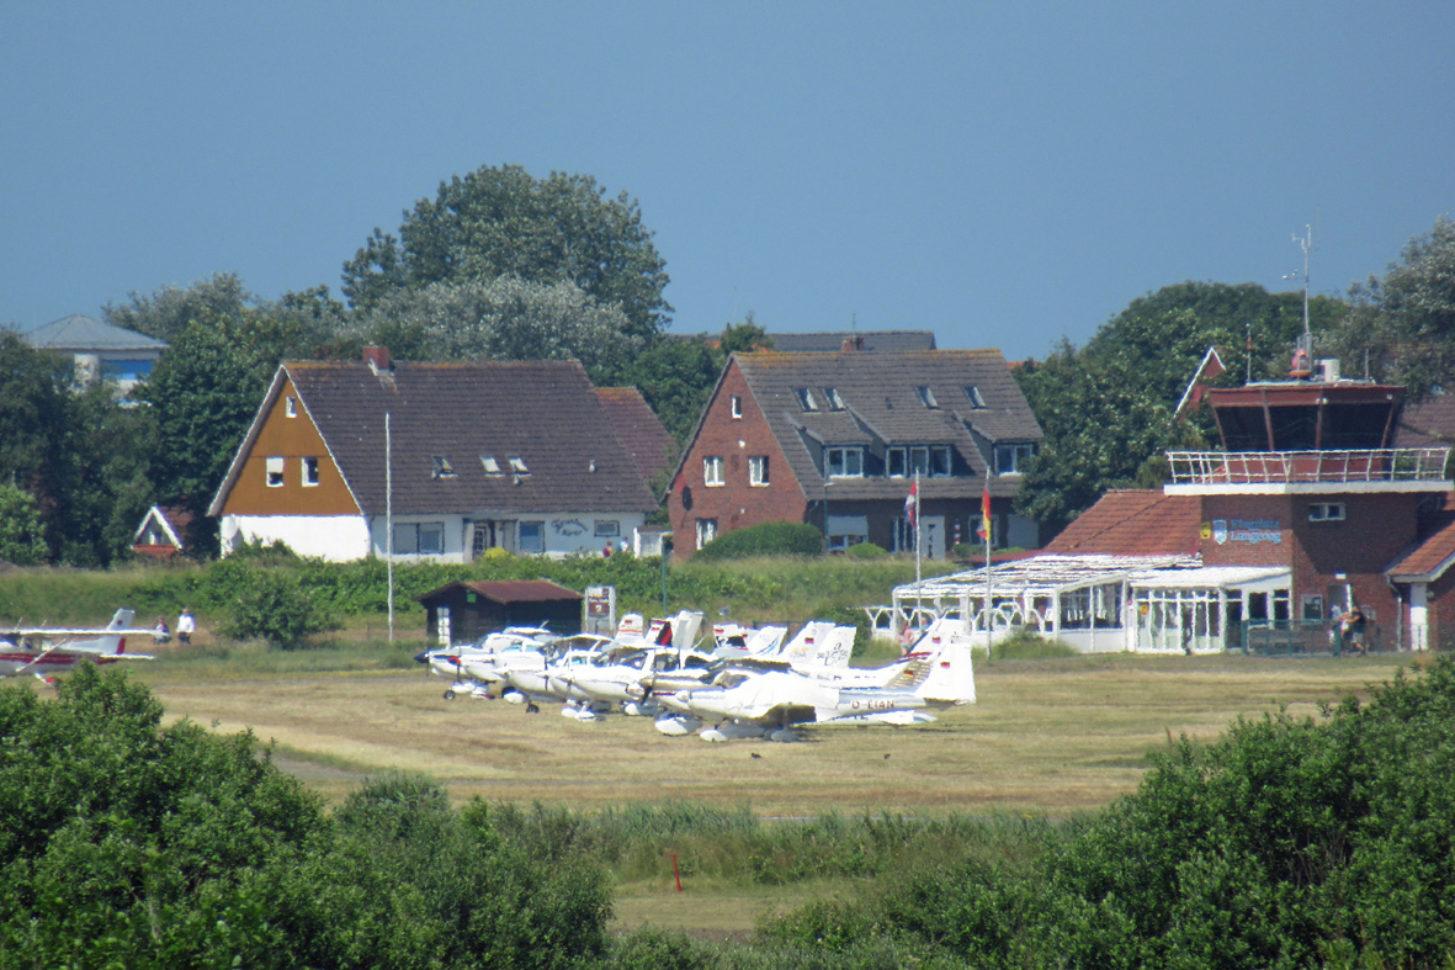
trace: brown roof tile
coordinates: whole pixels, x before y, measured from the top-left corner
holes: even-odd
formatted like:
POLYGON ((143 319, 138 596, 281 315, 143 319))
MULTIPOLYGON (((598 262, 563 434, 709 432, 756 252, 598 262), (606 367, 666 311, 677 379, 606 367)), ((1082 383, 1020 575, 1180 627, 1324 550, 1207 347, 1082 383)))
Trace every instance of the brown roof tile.
POLYGON ((1198 552, 1200 540, 1201 502, 1198 496, 1165 494, 1159 490, 1111 490, 1078 517, 1044 548, 1043 552, 1070 555, 1098 554, 1115 555, 1166 555, 1198 552))
POLYGON ((597 388, 597 394, 616 430, 618 437, 636 461, 643 476, 649 482, 662 472, 670 467, 676 452, 675 443, 636 387, 617 387, 613 388, 597 388))

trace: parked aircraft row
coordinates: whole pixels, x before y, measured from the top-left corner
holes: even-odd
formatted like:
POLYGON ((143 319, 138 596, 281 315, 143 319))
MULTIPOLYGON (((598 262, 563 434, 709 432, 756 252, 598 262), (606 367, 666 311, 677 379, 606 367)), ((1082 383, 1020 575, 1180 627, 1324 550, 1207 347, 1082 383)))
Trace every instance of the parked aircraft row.
POLYGON ((424 651, 416 657, 434 673, 452 678, 443 696, 497 697, 525 705, 533 713, 546 701, 562 702, 564 715, 586 721, 612 711, 653 718, 657 731, 675 736, 695 733, 709 741, 750 736, 792 741, 797 724, 852 721, 906 724, 934 720, 933 709, 975 702, 970 640, 957 622, 941 621, 925 632, 902 658, 878 668, 853 668, 848 663, 856 629, 814 620, 785 642, 787 627, 773 626, 749 630, 730 625, 714 627, 710 650, 696 645, 703 615, 684 611, 646 626, 625 619, 615 638, 586 634, 557 638, 542 628, 513 627, 487 636, 475 644, 424 651))
POLYGON ((89 659, 101 664, 125 660, 152 660, 152 655, 126 652, 126 636, 154 636, 153 630, 129 628, 135 614, 132 609, 122 608, 116 611, 108 625, 102 628, 80 627, 17 626, 0 629, 0 678, 29 673, 48 683, 56 673, 68 671, 81 661, 89 659))

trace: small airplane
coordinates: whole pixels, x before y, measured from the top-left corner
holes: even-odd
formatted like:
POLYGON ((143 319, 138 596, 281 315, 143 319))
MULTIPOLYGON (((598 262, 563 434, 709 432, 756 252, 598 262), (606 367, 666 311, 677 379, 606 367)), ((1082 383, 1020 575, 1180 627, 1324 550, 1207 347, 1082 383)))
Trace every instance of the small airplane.
POLYGON ((853 721, 904 724, 934 720, 927 710, 975 702, 971 641, 959 625, 941 621, 925 633, 908 655, 884 667, 864 671, 734 670, 721 675, 712 686, 690 689, 659 698, 672 713, 655 721, 659 732, 670 735, 683 735, 699 729, 704 740, 719 741, 731 738, 764 737, 777 741, 795 740, 797 724, 853 721))
POLYGON ((102 664, 125 660, 153 660, 153 655, 125 652, 127 636, 155 636, 155 630, 129 628, 136 611, 126 608, 117 609, 107 627, 20 627, 0 628, 0 678, 30 673, 44 682, 51 682, 51 675, 67 671, 84 659, 102 664))

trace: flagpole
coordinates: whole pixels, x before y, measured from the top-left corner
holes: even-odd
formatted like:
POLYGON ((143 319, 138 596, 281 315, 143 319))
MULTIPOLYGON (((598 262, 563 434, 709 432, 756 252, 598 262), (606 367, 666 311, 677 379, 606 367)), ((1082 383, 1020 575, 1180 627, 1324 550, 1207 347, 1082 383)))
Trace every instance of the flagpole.
POLYGON ((991 647, 992 625, 993 577, 991 557, 991 522, 989 496, 990 467, 987 463, 982 506, 982 529, 985 540, 986 598, 985 607, 986 611, 987 659, 989 659, 991 647))
POLYGON ((914 489, 915 500, 914 507, 914 520, 913 524, 914 532, 916 576, 916 596, 920 598, 921 566, 921 499, 919 485, 921 479, 917 470, 915 474, 914 489))

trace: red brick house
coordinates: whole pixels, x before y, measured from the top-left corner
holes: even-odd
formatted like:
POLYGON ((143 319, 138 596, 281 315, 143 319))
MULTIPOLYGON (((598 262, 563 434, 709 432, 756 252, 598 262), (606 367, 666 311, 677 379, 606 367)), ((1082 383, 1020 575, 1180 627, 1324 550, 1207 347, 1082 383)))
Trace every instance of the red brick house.
POLYGON ((904 501, 918 476, 922 552, 932 558, 943 557, 956 542, 979 542, 982 496, 987 487, 991 497, 992 540, 995 547, 1039 545, 1037 525, 1010 509, 1025 463, 1036 451, 1042 432, 999 350, 761 352, 732 355, 713 391, 675 471, 667 502, 676 558, 685 558, 720 534, 772 521, 804 522, 821 528, 831 551, 866 541, 898 553, 915 547, 904 501))

